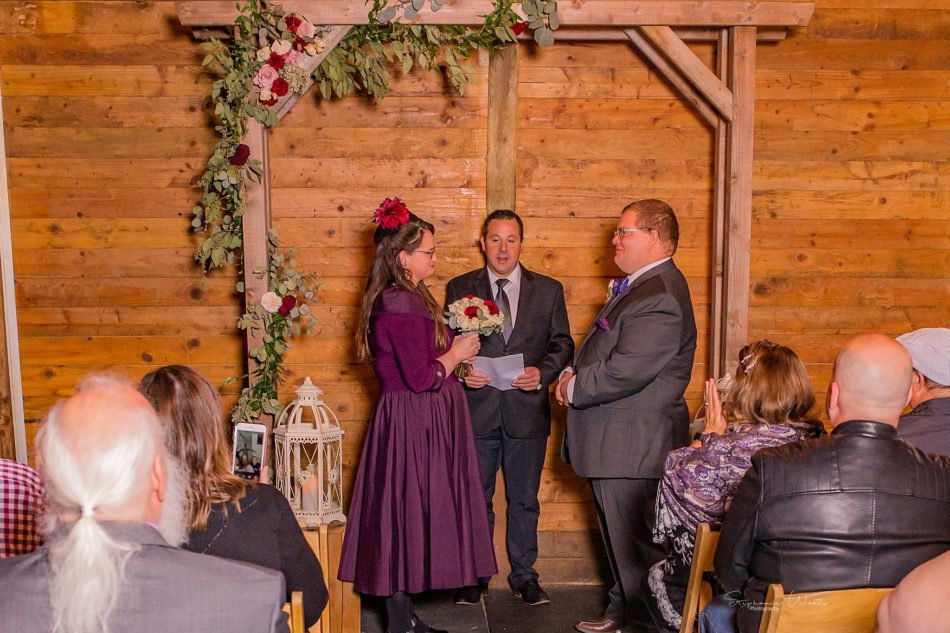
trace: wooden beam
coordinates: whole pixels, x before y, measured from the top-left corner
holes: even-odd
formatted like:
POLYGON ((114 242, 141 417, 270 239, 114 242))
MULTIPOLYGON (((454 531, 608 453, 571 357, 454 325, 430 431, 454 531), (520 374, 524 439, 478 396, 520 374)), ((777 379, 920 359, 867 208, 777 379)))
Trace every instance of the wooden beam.
POLYGON ((0 457, 26 462, 28 452, 24 419, 15 286, 11 221, 11 209, 7 177, 8 169, 5 144, 2 94, 0 94, 0 457))
POLYGON ((638 29, 633 28, 624 30, 629 39, 643 54, 652 64, 677 90, 693 107, 707 124, 714 128, 719 124, 719 117, 707 102, 666 58, 638 29))
POLYGON ((517 107, 519 46, 513 44, 498 51, 491 57, 489 69, 487 160, 487 180, 486 203, 488 213, 497 209, 515 209, 516 197, 517 150, 516 135, 518 120, 517 107))
POLYGON ((732 120, 733 98, 731 92, 723 83, 668 26, 640 26, 635 29, 642 33, 654 46, 705 99, 725 120, 732 120))
MULTIPOLYGON (((264 176, 259 183, 246 180, 246 206, 243 218, 243 275, 245 287, 245 305, 250 306, 259 302, 263 294, 269 291, 268 282, 268 231, 271 225, 269 172, 268 129, 252 117, 248 123, 248 131, 243 141, 250 149, 250 157, 261 161, 264 176), (264 275, 254 275, 254 269, 265 270, 264 275)), ((247 345, 249 350, 262 344, 263 340, 262 333, 248 330, 246 335, 247 345)), ((248 358, 248 373, 252 374, 257 365, 256 360, 248 358)), ((250 381, 253 385, 253 375, 250 381)))
POLYGON ((756 48, 755 27, 735 27, 730 30, 728 46, 729 69, 728 83, 734 97, 734 115, 727 129, 727 211, 726 268, 724 293, 725 301, 725 341, 723 347, 724 359, 735 358, 743 345, 747 342, 749 297, 752 202, 752 184, 756 48))
MULTIPOLYGON (((814 11, 814 2, 754 1, 741 0, 685 1, 652 0, 621 2, 614 0, 575 0, 569 3, 562 2, 557 10, 563 26, 623 26, 653 25, 715 27, 736 25, 759 26, 805 26, 814 11)), ((352 0, 284 0, 278 4, 286 11, 300 13, 315 24, 334 25, 358 25, 368 23, 368 9, 365 4, 352 0)), ((235 0, 177 0, 176 9, 181 23, 187 26, 232 25, 238 15, 235 0)), ((412 23, 481 26, 486 15, 494 9, 491 0, 465 0, 445 5, 438 13, 423 9, 412 23)))
MULTIPOLYGON (((617 41, 628 42, 629 38, 621 27, 610 26, 604 27, 560 27, 556 33, 557 42, 617 41)), ((673 31, 683 42, 717 42, 721 28, 681 27, 674 27, 673 31)), ((214 37, 220 40, 230 40, 233 36, 231 30, 224 27, 205 28, 195 27, 193 31, 193 37, 198 40, 207 40, 214 37)), ((773 42, 785 40, 789 29, 783 27, 762 27, 757 30, 757 42, 773 42)), ((527 31, 518 36, 519 41, 533 42, 533 34, 527 31)))
POLYGON ((322 62, 346 36, 351 31, 351 26, 332 26, 323 37, 325 47, 323 51, 316 55, 307 59, 307 63, 302 66, 308 77, 306 86, 302 92, 290 95, 276 107, 276 114, 279 121, 293 108, 301 96, 309 90, 313 83, 312 74, 322 62))
MULTIPOLYGON (((710 297, 709 377, 720 378, 727 372, 723 356, 724 334, 723 322, 724 318, 724 298, 723 293, 725 265, 725 227, 727 184, 726 180, 727 168, 727 124, 721 120, 714 130, 714 204, 712 222, 712 251, 710 297)), ((718 77, 728 85, 728 51, 729 33, 728 29, 721 29, 717 44, 716 63, 718 77)))

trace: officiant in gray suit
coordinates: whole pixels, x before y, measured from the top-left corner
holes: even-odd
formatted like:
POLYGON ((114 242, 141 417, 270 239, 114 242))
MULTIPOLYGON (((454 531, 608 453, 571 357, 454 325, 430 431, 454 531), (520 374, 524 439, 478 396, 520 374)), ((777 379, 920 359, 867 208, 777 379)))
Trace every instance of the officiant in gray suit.
MULTIPOLYGON (((507 495, 507 549, 511 570, 508 580, 511 587, 529 605, 549 604, 549 598, 540 586, 534 564, 538 555, 537 528, 540 511, 538 495, 548 436, 550 432, 549 385, 554 383, 574 353, 562 284, 552 278, 530 271, 519 263, 524 234, 522 219, 511 210, 497 210, 488 215, 483 225, 480 241, 487 265, 454 278, 447 284, 446 305, 468 295, 494 300, 505 315, 504 332, 484 337, 479 355, 491 358, 523 353, 525 370, 512 383, 513 390, 501 390, 488 386, 489 376, 471 368, 464 379, 476 443, 484 493, 492 530, 495 524, 492 502, 498 468, 502 467, 507 495)), ((454 596, 458 604, 478 604, 490 581, 484 577, 478 586, 460 588, 454 596)))
POLYGON ((666 453, 688 443, 689 419, 684 393, 690 378, 696 344, 696 328, 687 281, 672 260, 679 238, 678 222, 670 206, 659 200, 643 200, 625 206, 613 235, 614 262, 626 275, 612 284, 609 299, 601 309, 577 353, 572 368, 564 371, 555 390, 559 402, 570 405, 562 454, 578 475, 590 479, 601 530, 613 576, 608 605, 601 618, 577 622, 574 627, 583 633, 603 633, 620 630, 631 619, 649 622, 640 588, 650 566, 662 558, 664 553, 652 542, 651 533, 657 487, 666 453))

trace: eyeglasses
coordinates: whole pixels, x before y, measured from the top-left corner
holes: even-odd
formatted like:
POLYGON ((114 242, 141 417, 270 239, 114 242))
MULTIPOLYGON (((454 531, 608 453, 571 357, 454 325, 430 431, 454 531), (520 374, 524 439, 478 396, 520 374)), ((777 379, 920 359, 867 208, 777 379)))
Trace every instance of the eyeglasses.
POLYGON ((619 239, 623 239, 626 234, 638 231, 645 231, 647 232, 655 229, 652 227, 622 227, 613 231, 613 235, 619 239))
POLYGON ((435 254, 436 249, 432 247, 432 249, 425 250, 421 250, 417 249, 418 250, 413 251, 413 254, 418 253, 424 254, 430 258, 435 254))

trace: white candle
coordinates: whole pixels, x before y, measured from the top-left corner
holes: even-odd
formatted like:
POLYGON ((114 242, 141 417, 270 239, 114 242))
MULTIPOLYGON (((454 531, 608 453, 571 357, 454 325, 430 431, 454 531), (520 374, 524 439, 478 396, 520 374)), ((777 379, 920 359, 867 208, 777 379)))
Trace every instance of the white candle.
POLYGON ((306 481, 302 482, 302 510, 306 512, 314 512, 318 511, 318 499, 319 491, 317 478, 313 470, 309 469, 310 476, 306 481))

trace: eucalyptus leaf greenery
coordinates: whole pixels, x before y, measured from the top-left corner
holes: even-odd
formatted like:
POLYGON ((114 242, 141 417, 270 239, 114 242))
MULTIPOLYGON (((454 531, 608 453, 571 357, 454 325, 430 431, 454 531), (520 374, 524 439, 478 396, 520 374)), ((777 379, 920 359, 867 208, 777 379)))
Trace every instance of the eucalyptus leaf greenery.
MULTIPOLYGON (((249 350, 249 356, 258 362, 252 374, 255 378, 254 384, 243 389, 231 414, 232 422, 253 421, 266 414, 277 415, 283 406, 278 399, 278 391, 282 378, 284 357, 290 346, 287 339, 300 335, 302 330, 311 335, 317 322, 307 302, 313 301, 320 285, 313 273, 297 272, 296 249, 282 250, 275 232, 271 230, 268 235, 268 270, 256 269, 252 272, 259 277, 266 277, 274 300, 280 302, 269 305, 263 296, 259 302, 249 306, 238 322, 238 329, 249 332, 261 343, 249 350)), ((238 379, 227 379, 232 382, 238 379)))

